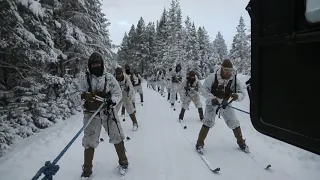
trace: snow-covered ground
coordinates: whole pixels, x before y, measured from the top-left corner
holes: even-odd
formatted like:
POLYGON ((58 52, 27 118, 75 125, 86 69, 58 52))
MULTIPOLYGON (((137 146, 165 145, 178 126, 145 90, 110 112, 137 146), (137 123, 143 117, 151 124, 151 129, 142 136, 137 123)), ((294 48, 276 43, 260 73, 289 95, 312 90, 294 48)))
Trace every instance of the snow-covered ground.
MULTIPOLYGON (((130 137, 125 143, 130 164, 130 168, 126 177, 131 180, 190 180, 219 178, 225 180, 230 180, 234 179, 241 180, 319 180, 320 174, 320 156, 305 151, 258 133, 251 124, 249 115, 241 112, 237 112, 244 135, 251 150, 250 157, 239 150, 232 132, 225 124, 222 119, 217 119, 215 127, 211 129, 206 140, 205 154, 212 164, 221 168, 220 174, 212 174, 196 152, 194 147, 201 125, 196 108, 192 105, 185 115, 185 124, 188 128, 184 130, 177 120, 181 105, 177 103, 177 111, 173 111, 166 99, 156 92, 146 88, 144 83, 144 90, 145 102, 144 106, 137 105, 137 116, 139 123, 139 131, 132 132, 132 124, 128 116, 127 121, 122 122, 126 135, 130 137), (269 164, 273 165, 269 171, 262 169, 269 164)), ((32 136, 14 145, 12 150, 0 159, 0 180, 22 180, 31 179, 45 161, 54 159, 82 126, 82 116, 80 113, 67 120, 55 125, 47 130, 32 136)), ((119 179, 118 172, 114 169, 117 165, 117 157, 113 145, 109 144, 107 134, 103 131, 100 136, 105 139, 98 147, 94 158, 94 180, 112 180, 119 179)), ((81 144, 82 134, 70 148, 58 163, 61 167, 53 179, 60 180, 75 180, 79 178, 83 161, 83 148, 81 144)), ((248 112, 249 108, 249 102, 247 97, 243 102, 232 105, 248 112)), ((249 78, 245 76, 238 76, 243 82, 249 78)), ((137 103, 139 99, 137 94, 137 103)))

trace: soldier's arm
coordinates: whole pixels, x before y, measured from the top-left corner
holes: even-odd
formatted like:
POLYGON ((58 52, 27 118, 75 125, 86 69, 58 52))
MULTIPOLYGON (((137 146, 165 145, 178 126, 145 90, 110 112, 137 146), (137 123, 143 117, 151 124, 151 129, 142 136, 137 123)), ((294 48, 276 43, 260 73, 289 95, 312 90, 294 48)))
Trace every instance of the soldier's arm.
POLYGON ((211 89, 214 79, 214 74, 212 74, 208 76, 205 80, 201 87, 201 89, 199 86, 199 91, 204 98, 209 101, 212 101, 210 100, 215 99, 215 96, 211 93, 211 89))
POLYGON ((107 79, 109 86, 109 91, 111 94, 111 98, 114 103, 116 103, 116 105, 119 103, 122 97, 122 91, 118 82, 115 78, 114 76, 110 75, 108 75, 107 79))

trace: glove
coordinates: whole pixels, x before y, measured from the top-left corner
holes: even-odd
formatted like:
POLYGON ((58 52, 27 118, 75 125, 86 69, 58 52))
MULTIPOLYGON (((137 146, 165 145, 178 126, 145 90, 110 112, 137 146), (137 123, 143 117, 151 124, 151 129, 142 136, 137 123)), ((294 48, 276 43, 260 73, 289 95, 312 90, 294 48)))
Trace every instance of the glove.
POLYGON ((214 99, 211 100, 213 106, 220 105, 219 101, 218 100, 214 98, 214 99))
POLYGON ((81 94, 81 99, 83 99, 88 102, 90 102, 94 101, 93 96, 94 98, 95 94, 89 92, 85 92, 81 94))
POLYGON ((222 108, 224 109, 228 106, 229 102, 228 104, 228 99, 224 99, 221 104, 222 108))
POLYGON ((235 93, 231 95, 233 101, 236 101, 238 99, 238 95, 235 93))
POLYGON ((110 97, 109 99, 105 99, 107 100, 105 101, 107 106, 110 107, 111 106, 115 106, 116 104, 110 97))

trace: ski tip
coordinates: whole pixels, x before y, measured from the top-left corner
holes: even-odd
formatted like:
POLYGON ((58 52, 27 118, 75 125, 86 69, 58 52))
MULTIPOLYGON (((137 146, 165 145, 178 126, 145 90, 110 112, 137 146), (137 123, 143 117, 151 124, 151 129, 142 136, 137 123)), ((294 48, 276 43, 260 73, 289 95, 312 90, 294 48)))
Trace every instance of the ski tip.
POLYGON ((212 172, 217 173, 220 171, 220 167, 215 168, 217 169, 212 170, 212 172))
POLYGON ((271 165, 270 164, 266 166, 268 167, 264 168, 267 170, 271 168, 271 165))

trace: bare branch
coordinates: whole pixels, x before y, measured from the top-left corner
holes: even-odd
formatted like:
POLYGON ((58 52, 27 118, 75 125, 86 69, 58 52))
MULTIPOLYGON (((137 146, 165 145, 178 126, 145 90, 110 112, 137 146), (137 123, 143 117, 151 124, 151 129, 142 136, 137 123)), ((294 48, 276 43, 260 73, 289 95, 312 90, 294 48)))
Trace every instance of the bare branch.
POLYGON ((20 75, 23 79, 26 79, 20 69, 20 68, 17 67, 8 63, 0 61, 0 63, 5 64, 3 66, 7 67, 5 68, 10 68, 16 70, 20 75))

